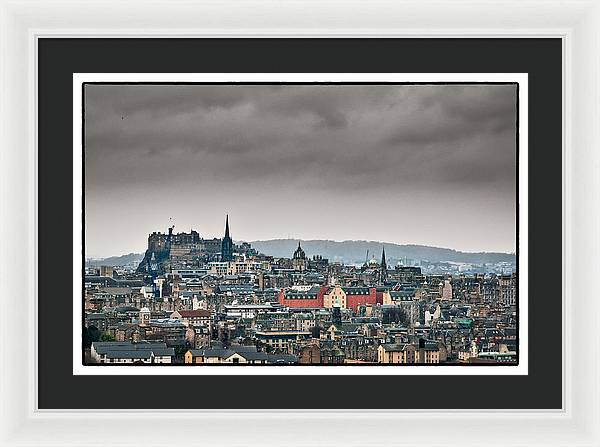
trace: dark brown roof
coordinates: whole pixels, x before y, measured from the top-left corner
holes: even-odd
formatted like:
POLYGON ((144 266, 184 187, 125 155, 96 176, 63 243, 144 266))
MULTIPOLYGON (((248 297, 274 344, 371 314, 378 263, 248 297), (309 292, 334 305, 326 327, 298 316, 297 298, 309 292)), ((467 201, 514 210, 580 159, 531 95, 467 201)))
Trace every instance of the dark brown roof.
POLYGON ((177 312, 183 317, 181 318, 192 318, 205 317, 209 317, 211 316, 211 312, 207 310, 200 309, 198 310, 181 310, 177 312))

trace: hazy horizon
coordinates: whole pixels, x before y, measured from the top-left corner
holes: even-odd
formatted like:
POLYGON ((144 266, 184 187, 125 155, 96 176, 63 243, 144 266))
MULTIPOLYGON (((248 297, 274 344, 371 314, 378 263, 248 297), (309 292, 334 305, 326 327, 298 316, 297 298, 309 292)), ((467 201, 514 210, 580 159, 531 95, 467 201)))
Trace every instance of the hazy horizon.
MULTIPOLYGON (((233 238, 234 243, 238 244, 242 242, 252 243, 257 242, 286 241, 317 242, 315 241, 342 243, 346 242, 369 243, 381 244, 383 246, 392 245, 401 246, 418 246, 448 250, 453 250, 461 253, 476 254, 480 253, 513 255, 517 252, 484 251, 468 251, 458 250, 451 247, 434 246, 419 244, 402 244, 386 241, 368 240, 348 239, 344 240, 324 239, 309 239, 287 238, 278 238, 258 240, 240 240, 233 238)), ((145 245, 143 249, 97 257, 93 256, 86 256, 86 259, 103 259, 113 257, 118 257, 133 254, 143 255, 147 248, 145 245)))
POLYGON ((516 249, 516 89, 514 85, 364 85, 358 86, 210 85, 87 85, 85 91, 85 144, 86 258, 101 258, 145 251, 148 233, 166 230, 174 222, 176 232, 198 231, 203 238, 223 237, 225 214, 229 215, 233 240, 254 241, 280 239, 374 241, 402 245, 421 245, 470 252, 514 253, 516 249))

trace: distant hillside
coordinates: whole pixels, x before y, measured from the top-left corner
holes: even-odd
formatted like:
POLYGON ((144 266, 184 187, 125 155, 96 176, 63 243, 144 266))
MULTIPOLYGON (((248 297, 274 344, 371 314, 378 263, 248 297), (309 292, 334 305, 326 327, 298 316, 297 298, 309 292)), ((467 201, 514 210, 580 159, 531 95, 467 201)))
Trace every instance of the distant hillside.
MULTIPOLYGON (((472 263, 476 264, 505 262, 514 263, 516 259, 514 254, 487 252, 475 253, 458 251, 450 249, 416 245, 402 245, 369 241, 344 241, 340 242, 327 240, 300 240, 302 247, 308 256, 321 255, 331 261, 340 261, 346 263, 363 263, 368 249, 370 258, 374 255, 376 259, 380 259, 382 247, 385 246, 387 260, 390 265, 394 265, 397 261, 406 258, 416 260, 427 260, 431 262, 449 262, 472 263)), ((262 253, 277 257, 286 257, 291 258, 298 244, 299 239, 274 239, 276 240, 251 241, 252 246, 262 253)), ((85 264, 91 267, 103 265, 121 266, 133 263, 138 264, 144 258, 144 253, 129 253, 129 254, 101 259, 88 259, 85 264)))
POLYGON ((104 265, 111 266, 122 266, 127 265, 133 263, 139 263, 143 259, 144 253, 131 253, 124 255, 120 256, 116 256, 100 259, 86 259, 86 266, 92 267, 96 267, 104 265))
MULTIPOLYGON (((415 260, 427 260, 431 262, 491 263, 504 262, 515 262, 515 255, 506 253, 490 253, 484 252, 478 253, 462 252, 450 249, 440 248, 418 245, 402 245, 369 241, 344 241, 340 242, 327 240, 300 240, 302 247, 308 256, 321 255, 331 261, 341 261, 347 263, 363 263, 368 249, 370 258, 374 255, 376 259, 380 259, 382 249, 384 245, 388 262, 403 259, 404 257, 415 260)), ((251 241, 252 246, 262 253, 277 257, 291 257, 298 244, 298 239, 274 239, 276 240, 251 241)))

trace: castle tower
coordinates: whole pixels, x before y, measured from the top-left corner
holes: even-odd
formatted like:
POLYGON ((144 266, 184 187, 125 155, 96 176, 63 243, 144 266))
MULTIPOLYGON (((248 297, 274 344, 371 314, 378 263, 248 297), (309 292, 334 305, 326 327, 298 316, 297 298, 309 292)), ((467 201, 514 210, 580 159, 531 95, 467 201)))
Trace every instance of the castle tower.
POLYGON ((226 220, 225 235, 222 241, 221 248, 221 261, 233 261, 233 243, 230 235, 228 218, 227 214, 226 220))

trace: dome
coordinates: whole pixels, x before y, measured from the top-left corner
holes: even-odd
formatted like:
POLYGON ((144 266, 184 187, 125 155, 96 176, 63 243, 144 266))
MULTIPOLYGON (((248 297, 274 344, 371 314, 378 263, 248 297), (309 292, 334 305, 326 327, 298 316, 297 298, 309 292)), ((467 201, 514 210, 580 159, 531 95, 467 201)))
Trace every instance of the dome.
POLYGON ((306 257, 304 250, 301 248, 300 241, 296 250, 293 255, 293 259, 305 259, 306 257))

